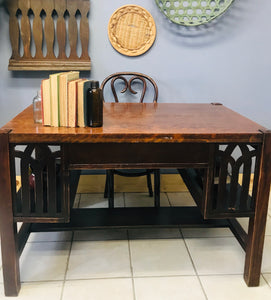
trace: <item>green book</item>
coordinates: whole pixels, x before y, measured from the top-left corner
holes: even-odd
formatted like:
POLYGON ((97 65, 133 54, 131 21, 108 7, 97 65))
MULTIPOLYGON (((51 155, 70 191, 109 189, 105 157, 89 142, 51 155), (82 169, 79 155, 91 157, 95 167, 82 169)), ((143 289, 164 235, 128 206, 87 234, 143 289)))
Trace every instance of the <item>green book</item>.
POLYGON ((49 75, 50 84, 51 104, 51 126, 55 127, 59 127, 60 126, 59 107, 59 76, 64 73, 57 73, 49 75))

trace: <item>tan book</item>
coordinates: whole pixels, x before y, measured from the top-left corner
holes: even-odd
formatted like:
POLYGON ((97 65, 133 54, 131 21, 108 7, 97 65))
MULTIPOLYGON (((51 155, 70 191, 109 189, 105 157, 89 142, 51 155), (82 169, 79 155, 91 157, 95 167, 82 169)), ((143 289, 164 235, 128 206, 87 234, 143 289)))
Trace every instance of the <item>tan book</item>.
POLYGON ((52 74, 49 76, 50 84, 50 90, 51 116, 51 126, 55 127, 59 127, 60 123, 59 122, 59 76, 64 73, 54 73, 56 74, 52 74))
POLYGON ((76 127, 77 123, 77 98, 78 82, 82 81, 80 80, 82 79, 76 79, 78 80, 73 80, 68 82, 68 127, 76 127))
POLYGON ((68 82, 77 79, 79 79, 79 71, 72 71, 70 72, 66 72, 59 76, 59 110, 60 122, 60 126, 68 127, 68 82))
POLYGON ((41 83, 41 92, 42 110, 42 117, 43 125, 46 126, 50 126, 51 124, 51 112, 50 93, 50 80, 48 79, 44 79, 41 83))
POLYGON ((84 114, 84 83, 88 81, 87 79, 82 79, 82 80, 78 82, 77 93, 78 98, 77 99, 77 126, 80 127, 85 127, 84 114))

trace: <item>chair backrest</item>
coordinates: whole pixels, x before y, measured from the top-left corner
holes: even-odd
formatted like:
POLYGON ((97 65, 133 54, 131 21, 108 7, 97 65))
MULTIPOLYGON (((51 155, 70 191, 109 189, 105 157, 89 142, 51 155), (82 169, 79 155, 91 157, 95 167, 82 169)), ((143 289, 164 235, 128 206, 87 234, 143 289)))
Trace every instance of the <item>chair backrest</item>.
POLYGON ((150 77, 144 74, 135 72, 119 72, 117 73, 111 74, 111 75, 104 79, 101 85, 101 88, 103 92, 105 99, 105 95, 104 90, 107 83, 111 80, 111 90, 113 94, 115 101, 115 102, 119 102, 119 99, 117 95, 116 86, 115 82, 118 80, 124 81, 123 82, 125 86, 124 87, 120 92, 120 93, 124 93, 128 90, 133 94, 137 94, 137 92, 132 88, 132 84, 136 81, 140 81, 142 84, 142 89, 141 96, 139 102, 143 102, 145 95, 147 87, 148 86, 152 86, 153 88, 153 102, 157 102, 158 94, 158 88, 154 80, 150 77))

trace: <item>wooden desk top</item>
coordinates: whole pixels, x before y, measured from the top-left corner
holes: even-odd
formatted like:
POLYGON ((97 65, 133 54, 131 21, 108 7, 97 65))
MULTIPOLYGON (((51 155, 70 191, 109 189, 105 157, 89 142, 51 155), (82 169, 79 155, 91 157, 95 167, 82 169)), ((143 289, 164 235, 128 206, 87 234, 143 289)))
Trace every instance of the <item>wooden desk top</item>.
POLYGON ((84 143, 113 142, 121 143, 127 142, 136 143, 140 142, 163 143, 186 142, 249 142, 261 142, 263 138, 262 132, 267 129, 254 122, 229 109, 222 105, 204 104, 160 103, 104 103, 104 126, 99 128, 85 128, 45 127, 39 124, 34 124, 33 119, 32 105, 27 108, 4 126, 1 128, 11 130, 10 135, 10 142, 15 143, 29 143, 33 142, 56 143, 84 143))

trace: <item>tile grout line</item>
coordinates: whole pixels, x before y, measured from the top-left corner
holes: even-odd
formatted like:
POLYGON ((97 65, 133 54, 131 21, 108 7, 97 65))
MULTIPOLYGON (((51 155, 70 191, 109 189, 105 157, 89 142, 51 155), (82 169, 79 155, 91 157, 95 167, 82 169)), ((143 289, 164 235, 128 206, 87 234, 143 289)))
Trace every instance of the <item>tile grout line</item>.
MULTIPOLYGON (((65 279, 65 282, 70 281, 82 281, 95 280, 114 279, 124 279, 133 278, 129 276, 119 276, 117 277, 104 277, 84 278, 79 278, 69 279, 65 279)), ((177 275, 142 275, 134 276, 134 278, 156 278, 175 277, 194 277, 197 275, 179 275, 175 274, 177 275)), ((240 276, 244 274, 242 273, 227 274, 223 274, 219 273, 221 274, 203 274, 198 276, 205 277, 210 277, 229 276, 240 276)), ((57 280, 48 280, 26 281, 22 281, 22 283, 29 283, 56 282, 63 282, 63 280, 59 279, 55 279, 57 280)), ((260 274, 264 276, 264 274, 269 275, 271 274, 271 273, 266 273, 262 274, 262 273, 260 274)), ((0 282, 0 284, 3 284, 3 282, 0 282)))
MULTIPOLYGON (((72 235, 71 240, 69 252, 67 260, 65 272, 63 281, 62 286, 61 294, 60 299, 61 300, 63 299, 64 289, 64 288, 66 281, 67 274, 70 258, 72 247, 73 242, 74 238, 74 231, 72 231, 72 235)), ((80 197, 81 199, 81 196, 80 197)), ((80 199, 79 200, 80 202, 80 199)))
POLYGON ((165 192, 169 205, 169 207, 172 207, 172 204, 171 203, 167 192, 165 192))
MULTIPOLYGON (((62 300, 63 299, 64 289, 66 281, 67 274, 69 262, 70 260, 70 258, 72 246, 74 239, 74 231, 72 231, 72 234, 70 243, 70 247, 68 256, 66 266, 64 277, 62 284, 61 294, 60 296, 60 300, 62 300)), ((79 195, 78 203, 76 207, 74 208, 80 208, 81 199, 81 195, 83 194, 80 193, 76 193, 76 195, 79 195)))
POLYGON ((79 198, 78 203, 76 208, 80 208, 81 196, 83 194, 79 193, 78 196, 79 194, 79 198))
POLYGON ((195 265, 190 252, 187 245, 181 229, 179 226, 179 230, 185 246, 189 256, 195 272, 200 285, 203 293, 205 297, 206 300, 208 300, 208 298, 203 286, 202 282, 201 281, 195 265))
POLYGON ((164 192, 165 195, 168 203, 168 207, 171 207, 170 199, 169 198, 167 192, 164 192))
POLYGON ((269 288, 271 289, 271 285, 269 283, 266 279, 263 273, 261 273, 261 275, 263 279, 269 288))
POLYGON ((129 231, 128 228, 126 232, 127 236, 128 245, 129 257, 130 263, 131 277, 132 281, 133 295, 133 299, 136 300, 136 295, 135 288, 134 279, 133 268, 132 264, 131 249, 130 244, 129 231))
MULTIPOLYGON (((196 236, 190 235, 190 236, 188 235, 183 238, 191 239, 195 239, 193 238, 200 239, 227 239, 225 238, 233 239, 237 239, 233 236, 225 236, 227 235, 223 236, 222 235, 220 236, 200 236, 194 235, 196 236)), ((181 226, 181 229, 187 229, 184 227, 182 228, 181 226)))

